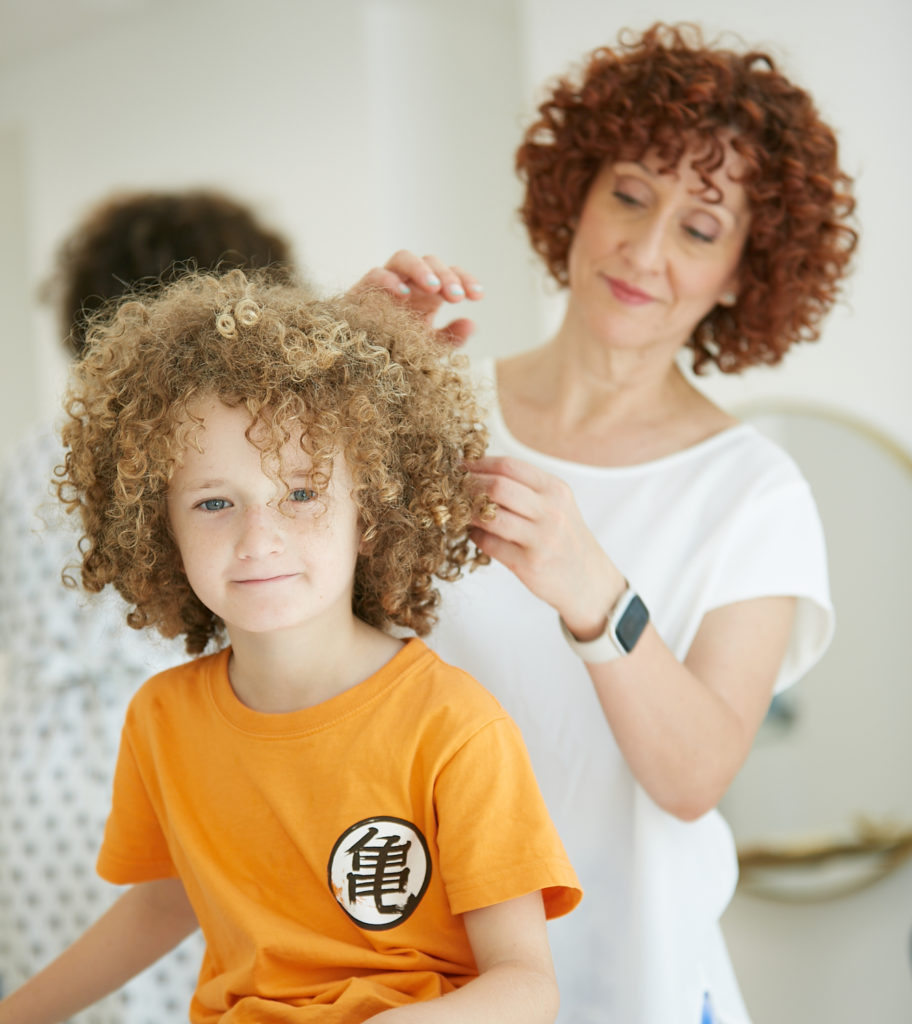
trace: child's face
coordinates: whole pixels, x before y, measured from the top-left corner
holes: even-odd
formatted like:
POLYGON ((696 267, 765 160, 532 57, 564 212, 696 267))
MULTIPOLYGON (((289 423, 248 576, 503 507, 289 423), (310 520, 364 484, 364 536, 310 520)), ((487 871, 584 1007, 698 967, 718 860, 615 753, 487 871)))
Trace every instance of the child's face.
POLYGON ((168 515, 188 582, 201 602, 224 621, 229 632, 240 631, 259 634, 314 626, 322 631, 351 618, 353 579, 360 541, 358 508, 351 497, 352 479, 344 458, 336 457, 329 489, 315 498, 308 455, 300 449, 300 435, 291 438, 282 450, 282 476, 289 482, 286 490, 263 470, 260 450, 244 437, 251 420, 246 408, 230 408, 213 397, 196 403, 193 411, 204 419, 197 437, 203 452, 188 446, 174 472, 168 492, 168 515))

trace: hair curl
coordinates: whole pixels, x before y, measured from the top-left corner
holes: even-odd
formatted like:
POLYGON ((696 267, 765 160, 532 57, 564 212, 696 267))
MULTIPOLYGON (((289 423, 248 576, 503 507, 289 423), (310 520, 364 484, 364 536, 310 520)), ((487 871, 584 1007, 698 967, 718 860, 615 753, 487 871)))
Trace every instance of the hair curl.
POLYGON ((44 287, 45 296, 55 302, 69 352, 78 358, 82 353, 88 319, 111 300, 138 288, 151 292, 190 269, 227 271, 235 268, 255 270, 270 267, 278 279, 290 281, 291 251, 289 243, 278 233, 260 223, 251 210, 239 202, 216 191, 198 189, 184 192, 145 192, 116 194, 96 205, 62 242, 57 252, 55 270, 44 287))
POLYGON ((689 341, 696 373, 714 361, 723 372, 738 372, 750 365, 777 363, 794 342, 818 338, 822 319, 835 301, 858 237, 848 223, 853 213, 852 180, 839 169, 835 133, 821 120, 810 97, 782 76, 770 55, 754 51, 738 53, 705 43, 697 26, 655 24, 640 36, 622 31, 616 47, 593 50, 578 78, 558 78, 516 153, 516 168, 527 189, 520 212, 533 245, 558 283, 568 285, 567 259, 574 228, 593 178, 605 162, 639 158, 653 150, 671 171, 686 152, 697 154, 694 164, 709 189, 712 172, 721 166, 727 143, 742 158, 751 223, 740 266, 740 292, 734 308, 716 306, 696 327, 689 341))
POLYGON ((86 353, 71 373, 62 438, 67 451, 56 488, 68 511, 79 510, 83 528, 81 576, 84 588, 95 593, 112 583, 132 607, 127 620, 134 628, 155 627, 165 636, 185 635, 188 653, 200 653, 211 640, 224 640, 224 624, 200 602, 187 583, 168 522, 166 499, 170 476, 182 450, 194 441, 194 400, 210 396, 249 410, 263 454, 275 454, 303 429, 302 444, 312 456, 316 481, 328 479, 334 454, 342 452, 351 469, 365 544, 355 572, 353 612, 371 625, 409 627, 421 636, 430 629, 439 597, 431 578, 456 579, 465 565, 486 561, 467 536, 472 516, 483 509, 485 499, 473 494, 463 462, 482 456, 487 436, 459 357, 444 357, 423 323, 380 294, 316 301, 300 286, 277 283, 236 270, 220 276, 193 274, 169 286, 157 297, 126 300, 109 319, 98 318, 88 329, 86 353))

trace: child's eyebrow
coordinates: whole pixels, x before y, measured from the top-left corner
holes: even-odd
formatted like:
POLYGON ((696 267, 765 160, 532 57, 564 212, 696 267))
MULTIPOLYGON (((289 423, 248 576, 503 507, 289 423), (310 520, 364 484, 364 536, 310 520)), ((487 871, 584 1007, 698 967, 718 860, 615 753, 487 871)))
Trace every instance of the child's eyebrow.
POLYGON ((227 481, 218 478, 208 479, 204 479, 197 481, 189 481, 182 484, 179 489, 183 491, 190 491, 214 489, 218 489, 227 486, 227 481))

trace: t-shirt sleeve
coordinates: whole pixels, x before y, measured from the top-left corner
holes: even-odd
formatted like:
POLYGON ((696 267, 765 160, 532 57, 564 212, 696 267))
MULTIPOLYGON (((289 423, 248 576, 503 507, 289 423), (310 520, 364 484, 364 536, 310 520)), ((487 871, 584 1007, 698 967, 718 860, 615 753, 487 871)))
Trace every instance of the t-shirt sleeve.
POLYGON ((505 715, 486 724, 460 747, 438 776, 435 788, 441 871, 453 914, 460 914, 541 890, 547 918, 559 917, 573 909, 582 897, 581 887, 546 808, 518 727, 505 715))
POLYGON ((170 855, 167 842, 142 775, 131 740, 128 718, 121 740, 114 780, 112 805, 97 863, 97 872, 106 880, 116 884, 135 883, 178 876, 170 855))
POLYGON ((796 469, 790 477, 756 492, 738 505, 726 532, 719 570, 711 592, 709 608, 757 597, 785 595, 797 597, 796 613, 789 643, 774 690, 781 692, 804 675, 823 654, 830 642, 834 626, 834 613, 830 597, 825 542, 822 524, 810 487, 796 469))

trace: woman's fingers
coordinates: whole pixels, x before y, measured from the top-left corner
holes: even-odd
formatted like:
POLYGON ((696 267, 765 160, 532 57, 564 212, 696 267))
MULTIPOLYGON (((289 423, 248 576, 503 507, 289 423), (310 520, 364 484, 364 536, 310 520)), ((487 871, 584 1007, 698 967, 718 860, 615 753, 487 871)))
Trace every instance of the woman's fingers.
POLYGON ((396 296, 408 296, 411 292, 411 288, 404 278, 394 271, 384 267, 375 267, 365 274, 357 283, 352 290, 356 293, 376 289, 384 291, 396 296))
POLYGON ((560 611, 573 608, 578 596, 601 586, 601 577, 611 578, 604 565, 607 558, 583 519, 569 486, 562 480, 522 460, 495 455, 468 464, 476 486, 497 508, 492 518, 480 518, 473 523, 471 536, 481 550, 510 569, 534 594, 560 611))
POLYGON ((415 287, 422 292, 435 293, 440 290, 440 281, 432 267, 425 260, 409 250, 398 250, 386 263, 383 269, 394 274, 406 285, 415 287))
POLYGON ((483 288, 476 279, 461 268, 446 264, 435 255, 430 254, 423 257, 422 273, 425 266, 431 275, 426 279, 430 282, 436 282, 440 293, 446 301, 453 303, 461 302, 465 299, 478 300, 483 296, 483 288))
POLYGON ((475 331, 476 324, 469 318, 458 318, 436 331, 437 341, 456 347, 461 347, 475 331))
POLYGON ((569 488, 558 478, 524 460, 508 456, 485 456, 466 465, 469 471, 475 475, 485 475, 515 482, 539 493, 544 493, 551 488, 565 489, 569 492, 569 488))
MULTIPOLYGON (((448 265, 433 254, 420 257, 413 252, 402 249, 393 254, 383 267, 375 267, 362 277, 352 290, 356 293, 377 289, 384 291, 400 299, 407 307, 431 324, 443 302, 457 303, 467 299, 475 302, 484 296, 484 289, 474 276, 458 267, 448 265)), ((442 344, 455 347, 463 345, 475 330, 475 323, 467 317, 459 317, 435 330, 436 339, 442 344)))
POLYGON ((406 285, 428 294, 438 294, 443 300, 455 303, 464 299, 477 300, 483 296, 484 289, 475 277, 460 267, 446 263, 433 253, 421 257, 408 250, 398 250, 387 262, 382 269, 406 285))
POLYGON ((495 505, 499 516, 509 514, 532 522, 542 514, 542 499, 538 492, 521 482, 504 475, 496 473, 480 472, 472 468, 473 489, 476 493, 483 494, 495 505))

